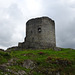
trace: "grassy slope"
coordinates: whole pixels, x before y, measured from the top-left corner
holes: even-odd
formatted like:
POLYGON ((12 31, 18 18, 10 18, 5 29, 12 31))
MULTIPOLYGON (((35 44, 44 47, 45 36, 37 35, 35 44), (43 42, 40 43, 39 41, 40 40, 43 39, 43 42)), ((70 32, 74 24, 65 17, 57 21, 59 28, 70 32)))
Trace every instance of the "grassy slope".
MULTIPOLYGON (((38 67, 32 71, 32 75, 46 75, 46 70, 48 70, 54 72, 59 70, 60 72, 61 70, 61 75, 75 75, 75 71, 74 73, 75 69, 75 50, 61 48, 63 49, 60 51, 56 51, 49 49, 51 50, 47 49, 49 50, 26 50, 20 51, 22 50, 16 51, 11 51, 10 53, 4 52, 0 52, 0 61, 1 59, 0 64, 5 63, 11 58, 15 58, 19 59, 15 61, 18 63, 21 63, 25 60, 30 59, 34 61, 36 64, 37 62, 38 67), (60 61, 58 63, 55 61, 60 61), (65 61, 67 62, 64 62, 65 61), (38 72, 39 71, 41 72, 38 72)), ((14 65, 8 68, 10 68, 16 70, 20 70, 21 69, 27 71, 25 72, 29 72, 32 70, 24 68, 20 66, 14 65)))

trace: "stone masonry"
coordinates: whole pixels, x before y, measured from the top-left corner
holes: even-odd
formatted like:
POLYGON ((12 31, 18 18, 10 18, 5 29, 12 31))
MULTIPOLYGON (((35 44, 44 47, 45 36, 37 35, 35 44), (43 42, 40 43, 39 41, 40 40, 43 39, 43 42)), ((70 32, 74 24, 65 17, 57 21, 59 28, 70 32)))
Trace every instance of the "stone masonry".
POLYGON ((55 33, 55 22, 51 19, 48 17, 39 17, 41 18, 37 18, 29 19, 31 20, 27 21, 26 26, 26 34, 25 41, 23 43, 19 43, 18 46, 19 48, 30 49, 41 49, 52 48, 56 47, 55 33))

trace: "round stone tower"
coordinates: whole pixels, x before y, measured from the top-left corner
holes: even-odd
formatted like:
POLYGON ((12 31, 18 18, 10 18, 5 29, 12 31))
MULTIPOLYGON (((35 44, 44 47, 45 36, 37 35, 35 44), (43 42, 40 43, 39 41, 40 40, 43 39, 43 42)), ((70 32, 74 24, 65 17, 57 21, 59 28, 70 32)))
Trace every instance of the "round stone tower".
POLYGON ((26 26, 26 36, 25 41, 21 44, 19 45, 22 46, 23 48, 32 49, 41 49, 52 48, 56 46, 55 33, 55 24, 53 20, 47 17, 42 17, 38 18, 30 19, 31 20, 27 21, 26 26))

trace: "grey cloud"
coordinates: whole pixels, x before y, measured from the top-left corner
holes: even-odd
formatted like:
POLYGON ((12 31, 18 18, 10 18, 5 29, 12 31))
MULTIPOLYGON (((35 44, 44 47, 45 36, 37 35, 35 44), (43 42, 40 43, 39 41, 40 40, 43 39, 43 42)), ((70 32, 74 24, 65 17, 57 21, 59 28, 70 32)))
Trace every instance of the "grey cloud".
MULTIPOLYGON (((71 7, 72 3, 71 6, 68 2, 67 4, 67 1, 61 0, 54 0, 50 1, 52 0, 46 0, 48 1, 44 1, 43 4, 43 11, 44 9, 43 13, 44 11, 43 15, 46 15, 47 13, 47 17, 48 16, 55 20, 56 26, 56 40, 57 46, 62 47, 70 48, 68 47, 72 48, 75 48, 75 14, 74 16, 75 10, 74 12, 75 8, 73 8, 71 7)), ((74 2, 73 5, 75 4, 74 2)))
POLYGON ((63 33, 59 33, 58 37, 58 41, 61 40, 61 41, 57 43, 59 43, 61 47, 74 48, 75 48, 75 20, 74 22, 75 18, 73 21, 69 23, 69 26, 68 26, 60 32, 62 32, 63 33))
MULTIPOLYGON (((19 43, 15 40, 14 40, 13 36, 18 34, 15 33, 18 33, 18 29, 16 28, 18 28, 20 27, 20 29, 22 28, 20 26, 22 26, 24 25, 21 25, 21 22, 23 22, 22 19, 23 21, 23 16, 21 12, 16 4, 12 4, 9 8, 5 8, 1 11, 3 11, 2 16, 0 19, 0 46, 7 47, 14 45, 16 42, 16 44, 19 43), (4 15, 4 16, 3 17, 3 15, 4 15), (1 20, 1 18, 2 18, 2 19, 1 20), (16 32, 16 30, 17 30, 17 31, 16 32)), ((15 37, 15 39, 19 38, 21 37, 15 37)), ((22 31, 21 33, 23 34, 22 31)), ((23 36, 23 35, 22 34, 22 36, 23 36)), ((18 39, 18 41, 19 41, 19 40, 18 39)))
POLYGON ((14 20, 15 23, 15 20, 18 21, 20 20, 20 23, 23 19, 22 20, 23 16, 21 11, 18 7, 17 4, 12 4, 9 8, 7 12, 11 18, 13 20, 14 20))

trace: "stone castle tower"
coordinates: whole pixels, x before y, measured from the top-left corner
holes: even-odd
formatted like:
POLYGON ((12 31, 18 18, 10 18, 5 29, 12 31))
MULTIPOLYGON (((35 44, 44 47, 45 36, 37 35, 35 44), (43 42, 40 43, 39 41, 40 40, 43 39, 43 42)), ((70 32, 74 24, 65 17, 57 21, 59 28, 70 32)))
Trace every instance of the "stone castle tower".
POLYGON ((39 17, 41 18, 29 19, 31 20, 27 21, 26 26, 26 34, 25 41, 23 43, 19 43, 19 45, 17 45, 21 48, 32 49, 43 49, 56 47, 55 33, 55 25, 54 21, 47 17, 39 17))

